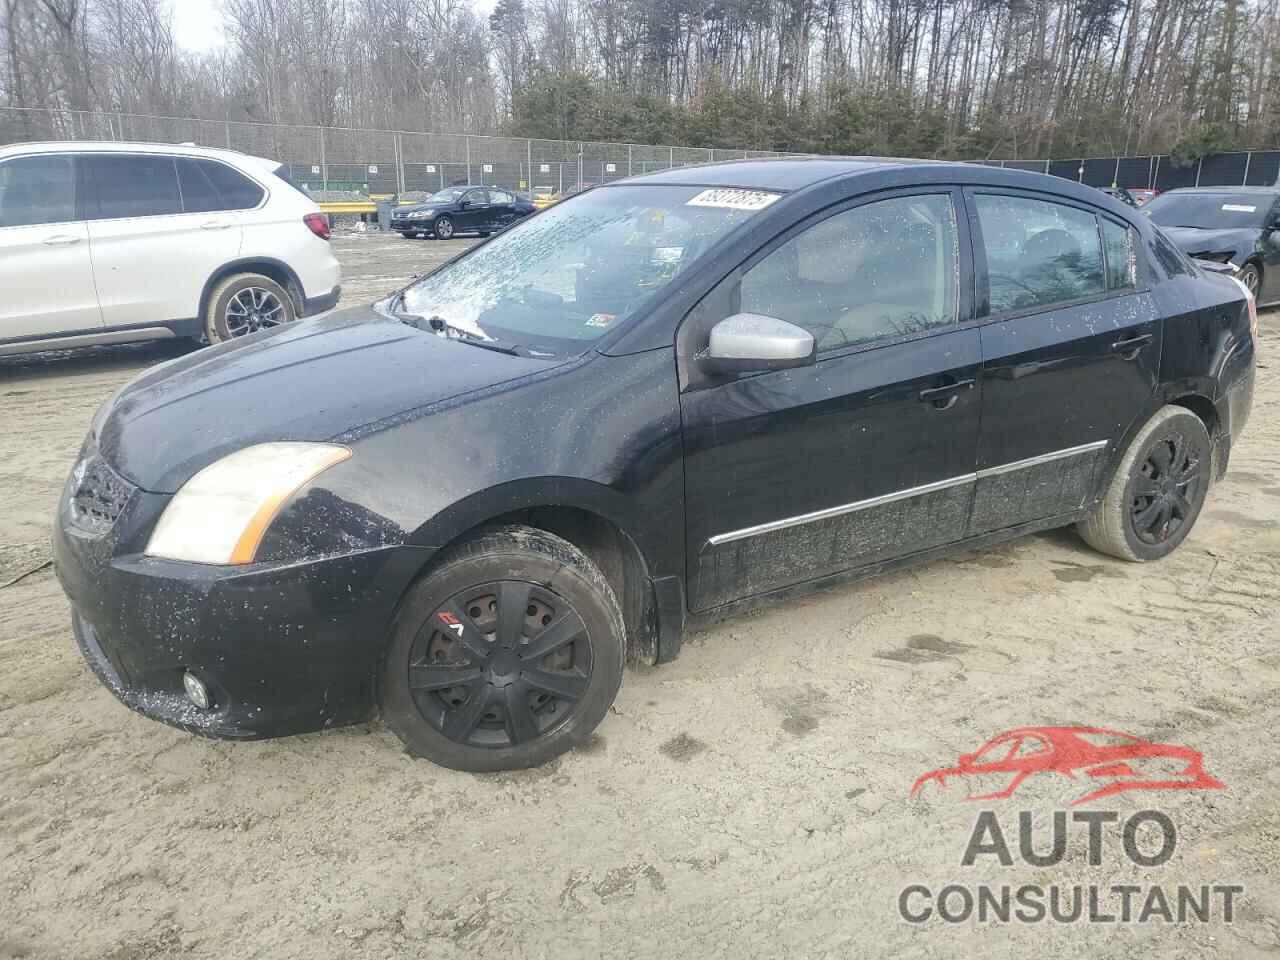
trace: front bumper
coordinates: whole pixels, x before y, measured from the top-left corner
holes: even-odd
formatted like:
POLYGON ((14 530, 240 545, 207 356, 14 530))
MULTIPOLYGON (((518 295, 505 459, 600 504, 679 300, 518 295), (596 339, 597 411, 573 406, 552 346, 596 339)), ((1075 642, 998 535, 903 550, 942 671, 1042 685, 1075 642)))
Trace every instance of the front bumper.
POLYGON ((393 218, 390 222, 391 230, 399 232, 414 231, 427 231, 432 228, 434 221, 434 217, 425 219, 401 219, 393 218))
POLYGON ((374 708, 376 672, 397 598, 424 557, 412 548, 386 547, 301 563, 258 564, 240 569, 151 559, 134 550, 140 531, 151 527, 168 497, 138 491, 129 509, 106 535, 83 530, 73 521, 66 496, 60 506, 54 536, 55 569, 72 606, 72 620, 77 642, 94 673, 124 704, 151 718, 205 736, 252 739, 312 731, 367 719, 374 708), (209 710, 197 709, 184 695, 181 676, 189 669, 213 692, 209 710))

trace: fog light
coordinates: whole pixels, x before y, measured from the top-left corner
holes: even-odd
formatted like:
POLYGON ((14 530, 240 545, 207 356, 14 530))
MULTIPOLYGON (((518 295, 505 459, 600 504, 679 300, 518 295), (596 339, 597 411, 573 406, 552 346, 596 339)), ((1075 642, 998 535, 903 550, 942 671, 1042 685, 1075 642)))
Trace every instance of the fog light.
POLYGON ((211 701, 208 690, 204 683, 187 670, 182 678, 185 691, 189 699, 200 709, 209 709, 211 701))

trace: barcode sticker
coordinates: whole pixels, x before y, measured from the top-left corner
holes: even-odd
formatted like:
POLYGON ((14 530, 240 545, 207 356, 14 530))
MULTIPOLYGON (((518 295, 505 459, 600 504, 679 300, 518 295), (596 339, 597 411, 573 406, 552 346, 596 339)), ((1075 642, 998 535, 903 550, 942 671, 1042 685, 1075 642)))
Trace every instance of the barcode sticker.
POLYGON ((765 208, 780 198, 779 194, 769 192, 731 188, 715 188, 705 190, 688 201, 685 205, 752 211, 757 211, 765 208))

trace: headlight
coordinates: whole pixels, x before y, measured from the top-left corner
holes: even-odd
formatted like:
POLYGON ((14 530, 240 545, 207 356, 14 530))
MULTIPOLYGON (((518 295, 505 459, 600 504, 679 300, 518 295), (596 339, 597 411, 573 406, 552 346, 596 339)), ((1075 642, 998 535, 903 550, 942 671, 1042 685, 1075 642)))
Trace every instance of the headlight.
POLYGON ((265 533, 281 507, 300 488, 327 469, 351 457, 349 448, 331 444, 300 442, 273 442, 250 446, 229 455, 202 469, 184 484, 165 509, 147 545, 146 555, 176 560, 225 565, 252 563, 265 533))
POLYGON ((409 219, 427 219, 434 215, 434 210, 430 209, 425 210, 415 211, 409 214, 409 219))

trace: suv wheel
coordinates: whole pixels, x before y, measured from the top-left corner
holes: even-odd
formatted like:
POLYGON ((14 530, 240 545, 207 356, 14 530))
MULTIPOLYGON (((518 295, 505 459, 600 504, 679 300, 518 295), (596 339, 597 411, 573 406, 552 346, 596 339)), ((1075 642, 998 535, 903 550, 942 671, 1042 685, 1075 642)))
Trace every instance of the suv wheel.
POLYGON ((217 285, 209 298, 204 325, 205 336, 209 343, 219 343, 293 321, 296 317, 296 309, 292 298, 286 290, 274 281, 264 275, 244 273, 230 276, 217 285))
POLYGON ((625 635, 622 616, 612 589, 596 565, 571 543, 547 532, 524 526, 507 526, 491 530, 451 552, 444 562, 409 590, 392 625, 388 653, 382 669, 379 694, 384 718, 413 754, 454 769, 481 772, 530 767, 540 764, 583 742, 605 716, 620 687, 625 656, 625 635))
POLYGON ((1209 434, 1200 418, 1183 407, 1167 406, 1158 411, 1130 443, 1104 495, 1076 527, 1086 542, 1103 553, 1136 562, 1158 559, 1172 552, 1190 532, 1204 504, 1210 480, 1212 453, 1209 434))

